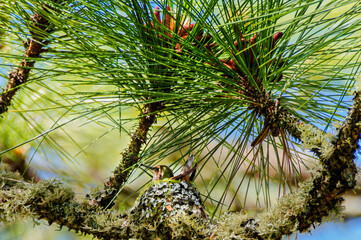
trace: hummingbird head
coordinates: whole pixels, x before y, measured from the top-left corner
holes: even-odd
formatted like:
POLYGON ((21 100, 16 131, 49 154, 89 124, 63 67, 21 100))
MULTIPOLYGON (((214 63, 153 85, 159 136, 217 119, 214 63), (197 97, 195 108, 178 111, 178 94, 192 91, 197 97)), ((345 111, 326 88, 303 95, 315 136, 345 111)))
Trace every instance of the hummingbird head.
POLYGON ((168 166, 164 165, 160 165, 153 167, 142 164, 142 166, 146 167, 153 170, 153 177, 152 181, 155 181, 164 179, 173 177, 173 172, 168 166))

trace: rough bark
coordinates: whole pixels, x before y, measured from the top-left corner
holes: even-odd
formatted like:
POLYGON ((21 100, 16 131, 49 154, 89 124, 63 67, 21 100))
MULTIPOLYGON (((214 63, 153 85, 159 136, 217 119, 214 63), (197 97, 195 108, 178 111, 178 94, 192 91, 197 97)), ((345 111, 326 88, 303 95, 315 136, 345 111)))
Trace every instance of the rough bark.
POLYGON ((94 193, 90 196, 93 204, 100 206, 104 208, 111 207, 116 196, 118 192, 121 187, 126 181, 131 171, 133 166, 137 164, 139 160, 139 154, 143 145, 147 141, 147 136, 152 125, 152 124, 156 122, 156 116, 160 111, 164 109, 164 104, 160 102, 149 103, 144 105, 144 110, 139 121, 138 126, 134 133, 132 134, 130 142, 128 148, 123 151, 122 155, 122 159, 121 163, 117 166, 112 175, 104 184, 103 189, 94 193))
MULTIPOLYGON (((0 95, 0 114, 7 112, 15 95, 22 85, 28 82, 30 72, 33 67, 35 63, 35 59, 39 58, 41 53, 44 51, 44 47, 50 43, 47 39, 48 35, 53 29, 46 17, 36 13, 32 17, 33 23, 30 30, 31 38, 27 41, 24 42, 25 51, 25 55, 19 66, 9 73, 8 78, 9 79, 7 84, 0 95)), ((44 6, 44 9, 48 8, 48 6, 44 6)), ((57 0, 53 1, 57 3, 57 0)))

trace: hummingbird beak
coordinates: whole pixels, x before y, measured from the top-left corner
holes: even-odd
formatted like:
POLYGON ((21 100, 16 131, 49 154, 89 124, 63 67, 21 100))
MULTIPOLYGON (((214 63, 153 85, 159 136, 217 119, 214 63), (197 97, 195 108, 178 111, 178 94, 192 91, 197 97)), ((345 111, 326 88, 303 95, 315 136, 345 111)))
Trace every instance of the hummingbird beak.
POLYGON ((140 164, 140 165, 150 169, 153 170, 155 170, 155 167, 152 167, 144 164, 140 164))

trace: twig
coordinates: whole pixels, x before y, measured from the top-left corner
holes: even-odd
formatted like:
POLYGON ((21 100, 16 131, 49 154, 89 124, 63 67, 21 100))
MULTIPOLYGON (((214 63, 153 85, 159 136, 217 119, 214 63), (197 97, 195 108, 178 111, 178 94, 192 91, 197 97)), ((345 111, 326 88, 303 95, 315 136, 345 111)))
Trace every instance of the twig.
POLYGON ((147 135, 152 124, 156 122, 156 116, 159 112, 165 108, 164 104, 161 102, 155 102, 151 103, 145 104, 144 109, 137 128, 131 137, 131 140, 128 148, 123 151, 122 156, 122 160, 119 166, 114 170, 113 174, 104 185, 102 190, 92 194, 93 204, 103 207, 108 207, 112 206, 115 197, 121 187, 127 180, 131 171, 132 166, 138 162, 139 158, 139 154, 142 146, 147 140, 147 135))
POLYGON ((0 114, 7 112, 13 98, 16 93, 20 88, 20 86, 28 81, 30 70, 34 66, 35 62, 33 59, 41 57, 39 55, 45 50, 43 49, 49 42, 45 40, 46 34, 53 30, 50 26, 49 21, 45 17, 38 14, 34 14, 32 18, 33 24, 33 28, 34 29, 30 30, 31 38, 29 41, 24 43, 25 49, 25 58, 21 61, 20 66, 15 68, 12 72, 9 73, 9 80, 6 86, 3 91, 0 95, 0 114))

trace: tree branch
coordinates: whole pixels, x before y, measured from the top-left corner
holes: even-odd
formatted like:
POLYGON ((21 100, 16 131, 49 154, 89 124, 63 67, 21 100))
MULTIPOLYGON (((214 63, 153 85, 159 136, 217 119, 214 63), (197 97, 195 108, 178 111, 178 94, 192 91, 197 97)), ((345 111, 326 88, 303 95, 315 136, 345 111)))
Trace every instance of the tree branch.
MULTIPOLYGON (((229 236, 230 232, 237 237, 248 237, 260 239, 279 239, 284 235, 290 234, 296 231, 306 231, 314 224, 319 222, 341 203, 343 192, 354 187, 356 169, 353 161, 361 130, 361 100, 360 93, 356 93, 353 106, 348 115, 336 138, 332 143, 334 150, 328 154, 323 153, 322 146, 316 148, 321 158, 321 162, 324 168, 311 180, 304 183, 298 191, 282 198, 280 202, 266 212, 258 216, 258 220, 246 218, 240 214, 234 214, 230 221, 222 223, 213 224, 211 230, 206 226, 202 227, 205 235, 212 231, 217 239, 223 236, 229 236)), ((50 224, 54 222, 61 226, 66 226, 70 229, 95 236, 103 239, 116 238, 128 238, 135 235, 134 229, 143 232, 148 230, 144 226, 138 230, 134 223, 130 222, 127 216, 103 210, 89 201, 80 202, 74 201, 74 192, 55 181, 42 181, 36 184, 27 184, 21 181, 14 175, 2 174, 1 179, 0 207, 1 217, 6 219, 11 218, 17 219, 15 212, 21 216, 29 216, 47 220, 50 224)), ((129 174, 129 170, 125 169, 125 164, 136 164, 138 160, 137 156, 151 126, 155 121, 157 112, 165 107, 159 103, 146 104, 144 114, 132 139, 129 149, 129 153, 124 152, 123 157, 129 161, 123 161, 119 168, 124 167, 120 175, 125 172, 129 174)), ((319 135, 324 133, 298 120, 281 108, 280 114, 284 119, 280 123, 285 129, 289 129, 301 141, 314 141, 317 146, 319 139, 319 135), (305 140, 304 131, 310 131, 305 140)), ((187 231, 198 231, 193 223, 187 223, 190 227, 187 231)), ((114 187, 109 189, 115 189, 117 182, 110 182, 114 187)))
MULTIPOLYGON (((252 144, 252 145, 256 145, 262 142, 265 137, 266 137, 270 131, 274 137, 278 135, 280 129, 288 131, 292 137, 299 141, 304 142, 303 135, 305 135, 303 127, 305 123, 295 116, 291 114, 288 110, 280 105, 280 99, 275 100, 271 98, 269 94, 267 94, 261 84, 258 86, 260 90, 253 86, 247 81, 243 81, 246 82, 244 93, 247 97, 248 96, 247 100, 250 101, 248 108, 256 113, 256 114, 264 116, 265 119, 264 124, 264 128, 261 133, 252 144), (261 137, 263 135, 262 139, 257 139, 261 137)), ((318 142, 314 142, 313 146, 310 150, 314 152, 320 159, 324 158, 320 150, 323 148, 321 140, 318 142)), ((321 135, 325 138, 325 133, 315 126, 310 124, 306 124, 310 132, 314 131, 314 134, 321 135)))
MULTIPOLYGON (((321 223, 323 217, 328 216, 331 210, 337 209, 343 200, 342 195, 347 191, 354 188, 356 183, 355 178, 357 171, 354 161, 356 151, 359 147, 357 143, 360 139, 361 127, 361 95, 359 91, 355 93, 353 108, 349 112, 347 117, 344 123, 340 129, 334 141, 328 143, 332 146, 324 149, 322 144, 326 139, 324 137, 325 133, 311 125, 303 123, 295 117, 291 115, 284 109, 280 108, 278 115, 274 114, 270 122, 278 123, 277 127, 287 130, 293 137, 303 142, 313 142, 314 147, 311 149, 320 159, 323 169, 311 180, 304 183, 298 191, 282 198, 280 202, 266 212, 260 215, 253 228, 247 232, 248 236, 257 236, 261 239, 280 239, 283 235, 287 235, 297 231, 303 232, 307 230, 316 223, 321 223)), ((243 217, 236 215, 235 220, 243 217)), ((272 100, 268 100, 268 104, 272 104, 272 100)))
MULTIPOLYGON (((297 231, 306 231, 316 223, 321 223, 323 218, 329 215, 331 210, 336 209, 343 200, 342 195, 347 191, 353 188, 356 184, 355 177, 357 170, 353 161, 355 157, 354 155, 358 147, 357 143, 360 138, 361 128, 361 101, 360 92, 355 92, 354 104, 347 117, 337 136, 332 138, 327 134, 311 124, 306 124, 296 117, 289 113, 287 109, 279 106, 280 100, 275 101, 266 93, 260 80, 256 81, 258 88, 254 87, 244 75, 239 81, 235 80, 242 88, 241 92, 246 96, 249 103, 249 109, 254 111, 258 115, 264 116, 264 127, 260 134, 251 145, 254 146, 262 142, 271 131, 273 136, 277 136, 280 130, 285 130, 289 132, 292 137, 303 143, 305 147, 309 146, 311 151, 315 153, 319 159, 323 168, 312 180, 305 183, 296 193, 290 194, 282 198, 280 202, 261 216, 247 232, 245 236, 263 239, 280 239, 283 235, 287 235, 297 231)), ((233 222, 239 222, 242 216, 236 215, 233 222)), ((244 237, 244 230, 240 235, 244 237)))
POLYGON ((105 211, 95 206, 91 206, 88 201, 80 202, 76 202, 74 192, 59 182, 54 180, 47 181, 45 180, 33 184, 27 183, 22 181, 20 175, 12 173, 6 172, 2 169, 0 179, 1 186, 0 199, 0 216, 1 220, 14 221, 28 217, 45 220, 50 224, 55 223, 61 227, 65 226, 71 229, 84 234, 90 234, 101 239, 129 239, 129 233, 128 226, 124 215, 121 215, 116 212, 105 211))
POLYGON ((139 155, 141 148, 147 139, 147 135, 149 131, 152 124, 156 122, 156 116, 159 112, 165 108, 164 104, 161 102, 153 102, 145 104, 144 109, 137 128, 133 134, 132 134, 130 143, 127 149, 122 152, 122 159, 121 163, 117 166, 112 175, 104 185, 102 190, 92 194, 93 203, 104 208, 112 205, 116 195, 121 187, 127 180, 131 171, 132 166, 136 164, 139 160, 139 155))
MULTIPOLYGON (((49 21, 43 16, 35 13, 32 17, 33 24, 33 28, 30 30, 31 38, 28 42, 24 42, 25 50, 25 58, 21 61, 20 66, 15 68, 12 72, 9 73, 9 80, 6 86, 3 91, 0 95, 0 114, 7 112, 13 98, 16 93, 20 88, 20 86, 28 81, 29 75, 31 69, 35 63, 34 58, 39 58, 44 49, 43 48, 49 43, 47 39, 46 41, 47 34, 53 30, 50 25, 49 21)), ((58 0, 54 0, 55 3, 58 0)))

